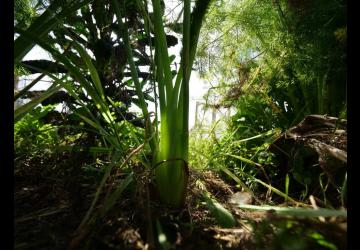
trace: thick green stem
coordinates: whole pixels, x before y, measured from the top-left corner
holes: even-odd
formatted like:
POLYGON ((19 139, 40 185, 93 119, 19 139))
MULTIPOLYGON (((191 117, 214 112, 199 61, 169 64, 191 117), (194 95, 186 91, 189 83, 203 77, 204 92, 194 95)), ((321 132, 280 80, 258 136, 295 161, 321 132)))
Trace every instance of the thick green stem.
POLYGON ((185 193, 188 176, 188 128, 189 106, 189 82, 192 66, 194 59, 200 30, 203 17, 211 0, 197 1, 195 5, 194 11, 191 15, 191 7, 190 0, 184 0, 183 37, 183 48, 182 52, 181 65, 176 78, 174 86, 169 87, 166 72, 170 72, 170 66, 165 59, 168 59, 167 48, 161 18, 159 0, 153 0, 155 22, 154 27, 157 53, 160 53, 161 57, 157 60, 159 88, 159 93, 162 86, 166 91, 166 111, 161 113, 161 124, 159 152, 154 167, 155 167, 156 179, 162 201, 170 205, 177 207, 182 206, 185 200, 185 193), (165 113, 165 118, 162 117, 165 113), (164 75, 161 75, 162 71, 164 75))

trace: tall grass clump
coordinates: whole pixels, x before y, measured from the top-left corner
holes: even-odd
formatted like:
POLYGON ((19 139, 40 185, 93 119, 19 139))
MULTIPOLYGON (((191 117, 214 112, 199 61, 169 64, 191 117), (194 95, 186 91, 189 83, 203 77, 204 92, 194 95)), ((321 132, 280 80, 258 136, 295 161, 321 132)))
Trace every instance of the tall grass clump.
MULTIPOLYGON (((184 203, 186 186, 188 177, 188 149, 189 141, 188 128, 189 106, 189 82, 192 65, 194 60, 197 43, 202 21, 210 1, 196 1, 192 14, 190 0, 184 0, 183 13, 183 46, 181 54, 181 65, 177 73, 174 82, 171 70, 170 60, 163 21, 161 4, 159 0, 152 0, 153 12, 153 30, 155 37, 155 72, 157 84, 157 90, 159 94, 160 120, 159 132, 152 127, 148 127, 149 133, 151 135, 150 144, 153 156, 152 166, 155 172, 155 177, 161 199, 164 203, 175 207, 179 207, 184 203)), ((132 60, 132 49, 129 43, 126 24, 122 22, 123 11, 117 2, 112 1, 117 10, 117 19, 121 29, 124 30, 123 37, 127 51, 128 62, 130 66, 134 83, 140 100, 142 112, 145 117, 149 116, 144 98, 142 96, 141 89, 134 62, 132 60)), ((142 9, 146 9, 144 5, 142 9)))

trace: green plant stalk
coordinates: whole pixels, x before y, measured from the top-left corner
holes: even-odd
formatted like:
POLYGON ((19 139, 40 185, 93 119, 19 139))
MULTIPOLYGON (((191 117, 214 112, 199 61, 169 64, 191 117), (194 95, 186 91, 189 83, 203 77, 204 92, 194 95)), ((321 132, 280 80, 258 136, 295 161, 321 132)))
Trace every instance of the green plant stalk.
POLYGON ((166 38, 163 23, 161 9, 159 0, 153 0, 154 18, 154 25, 156 52, 157 76, 160 98, 160 109, 161 123, 159 147, 154 163, 156 180, 161 200, 166 204, 177 207, 181 206, 184 202, 185 192, 187 177, 186 167, 184 161, 187 162, 184 156, 183 141, 179 133, 183 124, 179 122, 183 119, 183 115, 180 111, 179 105, 170 105, 176 103, 178 98, 174 91, 172 80, 170 63, 167 48, 166 38), (165 95, 166 100, 164 100, 164 91, 165 95))
POLYGON ((185 193, 188 175, 188 138, 189 94, 189 82, 193 60, 195 56, 196 48, 203 17, 211 0, 201 1, 197 1, 193 13, 190 14, 191 5, 189 0, 184 0, 183 37, 183 48, 182 53, 181 64, 173 87, 172 81, 167 77, 169 72, 171 71, 168 62, 167 46, 165 36, 159 0, 153 0, 154 18, 154 26, 156 49, 156 60, 158 85, 159 86, 160 102, 161 124, 159 146, 159 151, 156 158, 155 167, 155 175, 161 199, 165 203, 177 207, 182 206, 185 200, 185 193), (162 96, 166 90, 166 101, 162 96), (166 102, 164 105, 161 102, 166 102))
MULTIPOLYGON (((155 55, 156 77, 158 84, 159 101, 161 122, 159 134, 154 134, 160 138, 155 138, 150 141, 150 144, 153 155, 153 166, 160 196, 162 201, 167 204, 172 206, 179 207, 184 203, 186 186, 188 174, 187 164, 188 152, 188 118, 189 96, 189 82, 192 64, 195 56, 196 46, 203 17, 211 0, 201 1, 197 1, 194 9, 194 13, 190 16, 190 0, 184 0, 184 39, 181 65, 174 86, 172 79, 169 55, 168 56, 166 37, 162 17, 162 13, 159 0, 152 0, 154 16, 153 23, 153 28, 151 23, 148 25, 154 30, 155 36, 155 55)), ((123 39, 126 48, 128 61, 130 67, 133 80, 144 116, 148 119, 148 113, 145 100, 142 91, 142 87, 139 81, 134 62, 127 29, 122 20, 124 9, 121 9, 117 1, 112 1, 116 11, 118 23, 123 33, 123 39)), ((146 17, 145 8, 141 6, 146 17)), ((153 127, 149 128, 151 134, 153 131, 153 127)))

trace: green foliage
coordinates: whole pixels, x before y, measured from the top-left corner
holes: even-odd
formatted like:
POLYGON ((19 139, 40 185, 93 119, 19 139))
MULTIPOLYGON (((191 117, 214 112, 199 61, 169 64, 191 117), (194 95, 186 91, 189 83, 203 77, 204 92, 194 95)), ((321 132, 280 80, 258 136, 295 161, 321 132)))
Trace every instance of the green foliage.
POLYGON ((212 163, 213 157, 213 153, 216 152, 217 147, 213 140, 202 135, 199 136, 199 131, 197 130, 193 130, 190 135, 189 138, 189 164, 192 168, 199 169, 205 169, 210 168, 215 165, 212 163))
MULTIPOLYGON (((192 167, 209 169, 219 171, 223 168, 229 169, 242 179, 249 188, 256 191, 259 186, 253 177, 267 178, 263 175, 265 170, 270 179, 276 172, 271 171, 271 167, 274 166, 274 154, 267 151, 270 144, 279 134, 280 130, 276 129, 267 131, 261 134, 258 134, 252 137, 246 137, 246 135, 254 134, 251 130, 246 133, 239 133, 240 130, 247 131, 248 127, 239 126, 236 130, 228 130, 222 134, 220 138, 201 136, 199 130, 193 130, 190 145, 191 152, 190 157, 190 163, 192 167)), ((230 180, 229 176, 224 176, 224 178, 230 180)))
POLYGON ((44 107, 38 107, 33 110, 29 113, 25 115, 22 119, 15 123, 14 130, 14 145, 15 155, 18 156, 26 155, 32 157, 32 156, 49 154, 53 152, 53 148, 59 143, 59 137, 57 131, 57 127, 51 124, 44 124, 40 119, 46 115, 50 111, 55 108, 52 106, 48 106, 44 107))
POLYGON ((19 66, 14 66, 14 75, 17 76, 27 75, 28 73, 27 69, 23 68, 25 67, 19 66))
POLYGON ((14 17, 15 25, 17 25, 23 28, 28 27, 30 24, 35 15, 35 11, 32 7, 32 2, 34 1, 28 0, 15 0, 14 3, 14 17))
POLYGON ((246 0, 241 2, 235 1, 220 1, 212 7, 204 27, 198 54, 198 67, 209 80, 217 82, 227 90, 222 91, 223 95, 229 92, 238 92, 229 102, 242 112, 262 101, 254 99, 246 106, 241 100, 248 95, 255 95, 260 99, 269 98, 280 106, 281 113, 281 119, 275 119, 274 123, 279 127, 283 128, 300 121, 307 114, 325 114, 337 116, 343 111, 346 100, 346 43, 346 2, 317 0, 296 8, 286 1, 268 1, 246 0), (282 106, 285 101, 288 105, 287 110, 282 106))
POLYGON ((262 93, 256 93, 252 94, 248 94, 243 96, 238 100, 234 101, 234 105, 236 109, 236 113, 231 117, 230 126, 231 130, 236 130, 236 138, 240 137, 244 138, 253 136, 260 133, 263 133, 272 129, 279 128, 285 129, 289 124, 285 123, 284 125, 284 119, 282 107, 278 104, 273 101, 270 97, 264 96, 263 98, 262 93))
MULTIPOLYGON (((216 138, 210 136, 204 139, 194 138, 191 148, 197 150, 192 155, 192 164, 196 166, 201 164, 212 169, 226 168, 242 180, 253 190, 258 190, 258 178, 269 184, 274 179, 281 182, 277 187, 284 187, 285 177, 279 180, 279 167, 273 154, 268 151, 269 146, 281 133, 300 122, 308 114, 325 114, 337 117, 346 117, 346 42, 347 37, 346 10, 346 1, 325 1, 321 0, 311 1, 269 1, 253 0, 229 1, 217 1, 211 6, 201 34, 196 64, 203 77, 216 86, 208 95, 210 99, 218 101, 214 105, 231 109, 233 115, 229 118, 227 131, 216 138)), ((300 148, 294 148, 289 156, 289 190, 299 184, 304 190, 296 197, 305 200, 319 183, 318 176, 321 169, 309 168, 304 159, 316 159, 317 155, 313 155, 300 148)))

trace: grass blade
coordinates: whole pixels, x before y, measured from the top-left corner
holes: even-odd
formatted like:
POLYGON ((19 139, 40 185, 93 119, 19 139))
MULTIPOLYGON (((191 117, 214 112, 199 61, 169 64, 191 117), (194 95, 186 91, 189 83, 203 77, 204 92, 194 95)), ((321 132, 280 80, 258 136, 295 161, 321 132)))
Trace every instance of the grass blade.
POLYGON ((286 174, 285 183, 285 196, 286 194, 285 202, 287 202, 288 198, 289 184, 290 181, 289 174, 286 174))
POLYGON ((129 174, 125 179, 121 181, 121 182, 113 193, 108 197, 104 203, 101 213, 102 217, 103 216, 114 206, 116 202, 119 198, 123 192, 127 187, 133 180, 133 174, 129 174))
POLYGON ((105 100, 104 94, 101 82, 97 71, 91 60, 90 56, 88 54, 82 46, 76 43, 73 44, 75 48, 79 53, 81 57, 85 63, 90 72, 90 75, 93 82, 102 100, 106 101, 105 100))
POLYGON ((211 214, 215 219, 218 224, 222 227, 226 228, 230 228, 234 227, 236 223, 235 219, 231 213, 218 202, 215 198, 211 198, 210 195, 205 186, 200 180, 196 180, 196 185, 203 191, 202 194, 203 199, 204 199, 211 214))
POLYGON ((334 210, 322 208, 318 209, 314 209, 298 208, 289 207, 267 206, 263 206, 249 205, 243 204, 245 205, 238 205, 239 208, 243 209, 247 209, 261 211, 272 211, 276 213, 274 214, 285 216, 307 217, 334 217, 332 216, 339 217, 347 217, 347 211, 341 210, 334 210))

